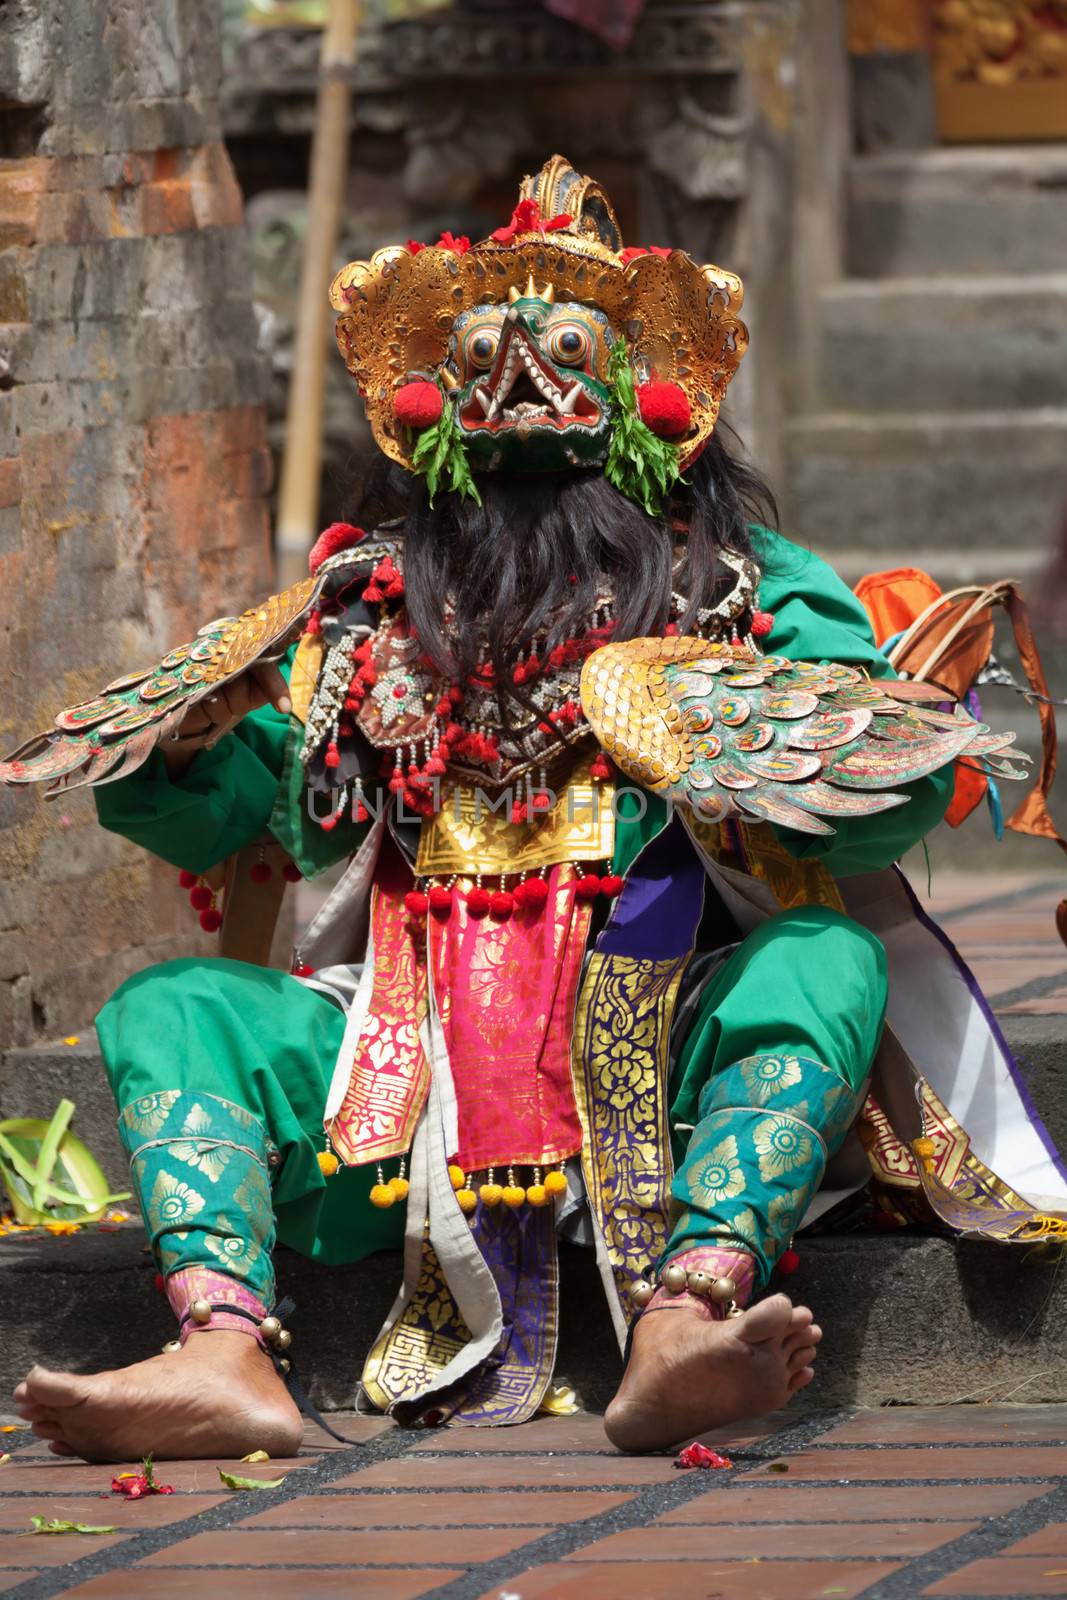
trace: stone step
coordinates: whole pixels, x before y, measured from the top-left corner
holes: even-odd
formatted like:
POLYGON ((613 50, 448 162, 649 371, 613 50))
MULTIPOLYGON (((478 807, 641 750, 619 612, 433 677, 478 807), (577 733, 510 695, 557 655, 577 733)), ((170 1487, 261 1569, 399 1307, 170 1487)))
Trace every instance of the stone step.
MULTIPOLYGON (((10 1050, 0 1057, 0 1116, 49 1118, 63 1095, 76 1102, 72 1130, 88 1145, 115 1190, 128 1186, 127 1160, 116 1130, 114 1105, 94 1034, 86 1034, 75 1047, 53 1044, 10 1050)), ((1007 1015, 999 1019, 1009 1046, 1019 1059, 1027 1087, 1059 1148, 1067 1150, 1067 1015, 1026 1016, 1007 1015)), ((1038 871, 1035 843, 1027 853, 1026 864, 1031 872, 1038 871)), ((922 868, 917 856, 907 867, 917 882, 922 878, 922 868)), ((1051 876, 1058 870, 1057 860, 1043 857, 1051 876)), ((989 855, 988 838, 982 832, 983 850, 989 855)), ((943 829, 939 841, 949 834, 943 829)))
POLYGON ((1067 272, 1038 275, 941 278, 849 279, 830 287, 821 295, 818 386, 819 405, 827 411, 887 412, 980 411, 986 407, 1032 409, 1067 403, 1067 272))
POLYGON ((787 463, 783 523, 791 538, 838 563, 837 552, 869 551, 869 568, 914 564, 939 574, 943 561, 959 569, 969 558, 976 576, 1032 578, 1043 569, 1067 510, 1067 406, 1025 411, 996 409, 886 416, 826 411, 791 423, 786 434, 787 463))
MULTIPOLYGON (((788 1282, 790 1294, 810 1305, 825 1332, 818 1365, 818 1380, 803 1402, 816 1406, 1067 1400, 1067 1365, 1062 1358, 1062 1329, 1067 1313, 1067 1278, 1026 1250, 973 1240, 955 1241, 917 1235, 856 1235, 800 1239, 800 1269, 788 1282)), ((89 1232, 66 1240, 28 1234, 8 1236, 0 1250, 0 1303, 9 1308, 0 1353, 0 1394, 8 1393, 34 1361, 84 1371, 120 1366, 156 1353, 175 1330, 165 1301, 154 1287, 154 1270, 140 1226, 129 1225, 113 1233, 89 1232)), ((352 1404, 358 1374, 402 1277, 399 1253, 383 1253, 352 1267, 325 1268, 279 1251, 279 1288, 295 1297, 294 1358, 321 1409, 344 1409, 352 1404)), ((573 1383, 587 1409, 601 1409, 615 1390, 621 1367, 591 1252, 566 1245, 561 1252, 561 1329, 556 1375, 573 1383)))
POLYGON ((848 273, 863 277, 927 274, 937 276, 961 273, 1021 274, 1062 271, 1067 257, 1067 143, 890 152, 854 160, 848 178, 848 273))

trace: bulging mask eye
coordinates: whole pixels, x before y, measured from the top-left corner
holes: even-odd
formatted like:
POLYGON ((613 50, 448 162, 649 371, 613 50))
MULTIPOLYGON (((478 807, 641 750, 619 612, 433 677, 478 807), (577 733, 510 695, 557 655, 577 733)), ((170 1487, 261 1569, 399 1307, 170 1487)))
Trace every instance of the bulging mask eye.
POLYGON ((499 329, 483 326, 472 329, 465 341, 465 356, 468 367, 483 370, 491 365, 498 347, 500 335, 499 329))
POLYGON ((589 357, 592 341, 588 330, 577 323, 564 323, 555 327, 551 330, 548 342, 548 350, 553 360, 560 364, 574 366, 583 365, 589 357))

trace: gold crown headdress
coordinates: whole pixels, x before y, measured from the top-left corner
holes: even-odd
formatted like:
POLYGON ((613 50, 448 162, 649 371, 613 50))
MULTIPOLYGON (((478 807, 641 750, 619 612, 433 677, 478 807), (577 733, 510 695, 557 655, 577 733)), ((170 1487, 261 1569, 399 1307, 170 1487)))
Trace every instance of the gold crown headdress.
MULTIPOLYGON (((682 391, 684 428, 672 441, 681 464, 695 456, 713 432, 724 394, 747 346, 747 331, 739 316, 744 291, 740 278, 713 265, 698 266, 683 250, 625 249, 611 201, 595 179, 576 173, 562 156, 553 156, 537 174, 524 180, 511 222, 475 245, 446 233, 436 246, 391 246, 341 269, 330 287, 338 344, 362 394, 375 439, 385 454, 410 469, 421 470, 418 434, 438 408, 431 402, 427 411, 397 401, 401 391, 433 383, 457 405, 465 382, 487 415, 474 402, 459 416, 472 442, 485 445, 481 466, 516 466, 498 438, 480 438, 494 426, 521 434, 529 447, 567 437, 566 461, 586 465, 596 458, 581 442, 594 428, 595 382, 576 392, 566 334, 577 351, 583 341, 593 348, 584 370, 592 380, 617 381, 618 361, 609 378, 607 358, 613 345, 624 341, 631 384, 673 385, 682 391), (493 408, 493 395, 507 400, 508 361, 536 383, 523 404, 493 408), (499 343, 500 360, 480 378, 476 360, 483 351, 490 360, 499 343), (520 344, 505 358, 503 349, 513 334, 520 344), (578 421, 559 412, 569 399, 578 421), (482 337, 471 347, 471 328, 482 337)), ((565 464, 546 456, 532 465, 565 464)))

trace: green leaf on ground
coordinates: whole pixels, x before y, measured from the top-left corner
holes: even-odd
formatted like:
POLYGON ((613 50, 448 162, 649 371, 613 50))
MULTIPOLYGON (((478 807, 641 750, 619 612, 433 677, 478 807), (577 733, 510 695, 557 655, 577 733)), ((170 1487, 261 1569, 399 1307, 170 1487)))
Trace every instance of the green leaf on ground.
POLYGON ((284 1477, 273 1480, 259 1480, 243 1477, 228 1473, 219 1468, 219 1475, 222 1482, 226 1487, 232 1490, 256 1490, 273 1489, 281 1486, 285 1482, 284 1477))
POLYGON ((31 1516, 32 1528, 25 1531, 29 1534, 60 1534, 105 1535, 118 1533, 117 1527, 108 1525, 95 1525, 35 1515, 31 1516))

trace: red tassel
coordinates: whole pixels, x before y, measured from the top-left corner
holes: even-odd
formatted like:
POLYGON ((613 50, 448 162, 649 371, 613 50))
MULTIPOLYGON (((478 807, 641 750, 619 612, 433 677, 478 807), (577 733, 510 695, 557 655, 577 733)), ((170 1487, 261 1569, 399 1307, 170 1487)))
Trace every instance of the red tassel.
POLYGON ((800 1256, 794 1249, 787 1249, 779 1259, 777 1263, 777 1271, 784 1276, 791 1276, 797 1271, 800 1265, 800 1256))
POLYGON ((531 808, 534 813, 545 813, 551 808, 551 796, 543 792, 536 792, 532 795, 530 804, 531 808))
POLYGON ((600 751, 591 764, 590 771, 592 777, 597 781, 606 781, 612 777, 612 765, 604 753, 600 751))
POLYGON ((620 876, 613 874, 609 874, 601 877, 600 882, 600 893, 607 897, 614 897, 621 893, 624 886, 624 879, 620 876))
POLYGON ((189 902, 192 908, 197 911, 203 911, 210 907, 212 902, 212 891, 205 885, 198 885, 192 889, 189 895, 189 902))
POLYGON ((331 741, 327 748, 324 760, 326 767, 332 769, 337 768, 340 763, 340 754, 337 745, 335 741, 331 741))
POLYGON ((596 897, 601 892, 601 879, 597 874, 587 873, 578 878, 575 886, 577 897, 590 900, 596 897))
POLYGON ((765 637, 772 631, 775 619, 773 614, 759 610, 752 613, 751 631, 754 637, 765 637))
POLYGON ((430 888, 428 898, 430 910, 437 916, 444 918, 450 916, 453 906, 453 893, 451 889, 441 885, 435 884, 430 888))
POLYGON ((511 892, 503 890, 491 894, 489 908, 490 914, 495 920, 504 921, 511 917, 515 908, 515 899, 511 892))
POLYGON ((216 933, 222 925, 222 916, 216 908, 207 908, 200 913, 199 920, 201 928, 208 933, 216 933))
POLYGON ((526 823, 528 819, 528 808, 525 802, 515 802, 512 806, 510 816, 511 823, 515 825, 521 825, 526 823))
POLYGON ((467 909, 470 916, 476 918, 482 918, 487 914, 490 908, 490 894, 485 890, 475 886, 467 894, 467 909))
POLYGON ((299 868, 291 861, 286 863, 282 870, 283 877, 287 882, 294 883, 301 881, 303 876, 299 868))
POLYGON ((405 894, 404 903, 407 910, 413 916, 424 916, 429 908, 429 899, 427 894, 418 890, 412 890, 405 894))
POLYGON ((194 887, 198 881, 197 875, 187 870, 179 871, 178 882, 181 887, 188 890, 194 887))
POLYGON ((329 816, 321 820, 320 826, 323 831, 330 832, 334 830, 337 825, 338 819, 336 816, 329 816))
POLYGON ((538 876, 527 880, 522 886, 524 904, 532 910, 539 911, 543 909, 549 894, 549 887, 546 881, 538 876))
POLYGON ((301 963, 294 967, 292 975, 299 978, 305 978, 312 975, 315 969, 307 963, 301 963))
POLYGON ((263 861, 254 863, 250 871, 250 877, 253 882, 260 884, 268 882, 273 875, 272 869, 269 863, 263 861))

